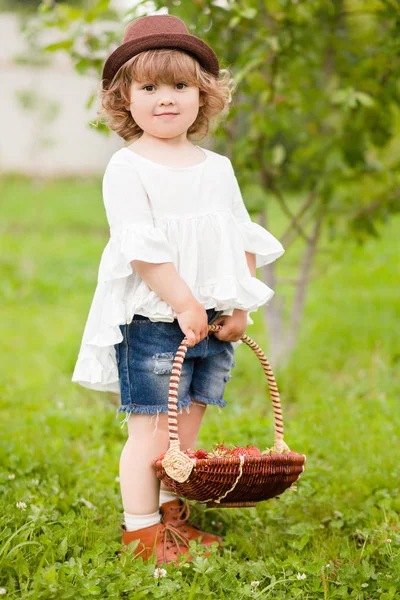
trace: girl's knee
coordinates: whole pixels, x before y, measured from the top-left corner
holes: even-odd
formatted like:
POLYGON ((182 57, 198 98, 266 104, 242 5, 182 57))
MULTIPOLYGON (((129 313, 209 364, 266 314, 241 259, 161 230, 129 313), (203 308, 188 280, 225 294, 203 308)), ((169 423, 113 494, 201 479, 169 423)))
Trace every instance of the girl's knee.
POLYGON ((152 434, 153 438, 158 432, 161 435, 168 433, 168 414, 158 412, 152 415, 131 413, 127 419, 128 431, 128 436, 134 436, 139 434, 152 434))

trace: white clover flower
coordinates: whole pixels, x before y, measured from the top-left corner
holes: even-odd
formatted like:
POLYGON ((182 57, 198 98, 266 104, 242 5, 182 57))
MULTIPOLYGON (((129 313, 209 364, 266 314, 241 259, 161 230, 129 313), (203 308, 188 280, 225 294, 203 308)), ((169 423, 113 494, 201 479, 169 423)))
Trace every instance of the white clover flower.
POLYGON ((331 564, 329 563, 325 565, 325 568, 330 568, 331 566, 331 564))
POLYGON ((4 595, 8 593, 7 592, 6 588, 2 587, 0 589, 0 595, 4 595))
POLYGON ((89 501, 82 497, 81 496, 80 501, 86 506, 90 509, 97 509, 97 507, 89 501))
POLYGON ((256 588, 260 585, 260 581, 254 580, 256 581, 252 581, 250 585, 251 585, 252 588, 256 588))
POLYGON ((25 502, 18 502, 16 505, 16 507, 22 510, 26 510, 27 506, 25 502))
POLYGON ((32 484, 36 486, 39 485, 39 479, 32 479, 32 484))
POLYGON ((388 538, 387 540, 386 538, 386 543, 390 543, 389 544, 392 542, 392 539, 388 538))
POLYGON ((167 572, 165 569, 161 568, 156 568, 154 572, 154 578, 156 579, 160 578, 165 577, 167 576, 167 572))
POLYGON ((118 476, 116 476, 115 479, 116 482, 120 482, 120 477, 118 476))
MULTIPOLYGON (((11 480, 15 479, 15 475, 16 474, 12 473, 8 475, 8 479, 11 480)), ((3 589, 5 588, 0 588, 3 589)))
POLYGON ((302 574, 298 573, 297 575, 297 579, 299 580, 303 580, 306 579, 306 574, 304 573, 302 574))

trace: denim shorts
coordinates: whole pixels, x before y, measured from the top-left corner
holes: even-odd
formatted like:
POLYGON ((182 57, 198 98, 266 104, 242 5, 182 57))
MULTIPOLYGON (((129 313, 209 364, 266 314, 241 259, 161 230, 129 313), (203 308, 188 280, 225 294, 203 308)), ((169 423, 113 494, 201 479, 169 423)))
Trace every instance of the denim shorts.
MULTIPOLYGON (((116 413, 127 413, 123 423, 127 421, 131 413, 151 415, 168 412, 168 397, 170 376, 175 355, 184 337, 177 320, 173 322, 153 322, 145 316, 135 314, 130 324, 119 325, 124 339, 115 347, 120 383, 121 404, 116 413)), ((178 392, 178 411, 188 407, 193 401, 223 407, 227 404, 223 397, 226 385, 231 377, 231 369, 234 365, 234 347, 232 343, 219 340, 211 333, 203 341, 188 349, 183 363, 178 392)), ((207 309, 208 323, 211 324, 223 311, 207 309)))

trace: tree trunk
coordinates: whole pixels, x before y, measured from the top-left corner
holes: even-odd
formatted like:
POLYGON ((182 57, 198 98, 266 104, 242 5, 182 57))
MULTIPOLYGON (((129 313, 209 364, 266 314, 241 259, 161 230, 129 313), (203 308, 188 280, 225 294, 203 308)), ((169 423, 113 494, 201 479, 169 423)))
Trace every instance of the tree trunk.
MULTIPOLYGON (((285 327, 284 311, 285 299, 277 293, 268 304, 264 306, 264 314, 269 336, 270 345, 268 355, 271 362, 275 367, 286 363, 292 351, 296 345, 299 333, 301 320, 304 310, 310 276, 317 250, 323 218, 322 214, 316 218, 312 233, 308 238, 299 269, 299 276, 295 284, 295 292, 289 323, 285 327)), ((276 266, 274 262, 262 269, 262 281, 275 291, 278 283, 276 275, 276 266)), ((258 223, 267 229, 266 212, 262 211, 259 216, 258 223)))
MULTIPOLYGON (((271 301, 264 307, 264 316, 270 339, 270 347, 268 351, 268 356, 272 364, 278 364, 280 356, 282 355, 284 338, 284 297, 275 294, 271 301)), ((262 276, 262 282, 275 291, 277 283, 276 274, 276 262, 261 268, 262 276)), ((267 228, 267 221, 266 208, 259 213, 258 222, 262 227, 267 228)))

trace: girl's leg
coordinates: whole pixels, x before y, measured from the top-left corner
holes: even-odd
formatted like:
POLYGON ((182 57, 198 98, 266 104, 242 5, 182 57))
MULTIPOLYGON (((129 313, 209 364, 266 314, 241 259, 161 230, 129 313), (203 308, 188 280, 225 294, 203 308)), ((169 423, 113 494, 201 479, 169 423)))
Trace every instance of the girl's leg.
POLYGON ((168 414, 159 414, 159 420, 156 433, 154 436, 154 424, 149 415, 131 414, 128 421, 128 438, 121 454, 120 463, 120 485, 124 512, 134 515, 144 515, 155 513, 159 508, 159 481, 151 464, 154 459, 168 449, 168 414))
MULTIPOLYGON (((188 414, 184 408, 182 414, 178 414, 178 432, 181 445, 181 451, 190 448, 194 450, 203 417, 205 412, 206 406, 205 404, 201 404, 194 400, 192 401, 197 403, 190 405, 190 411, 188 414)), ((161 486, 162 490, 170 490, 162 481, 161 486)), ((167 431, 167 446, 168 444, 168 429, 167 431)))
MULTIPOLYGON (((190 539, 201 541, 203 545, 208 546, 215 542, 220 546, 223 540, 217 535, 203 531, 195 527, 188 522, 190 511, 187 510, 188 506, 185 502, 176 503, 178 496, 173 493, 168 487, 161 483, 161 490, 162 494, 160 500, 163 523, 171 523, 181 531, 190 539)), ((203 416, 206 408, 206 404, 200 404, 193 400, 194 404, 190 405, 190 412, 183 411, 178 416, 178 432, 182 450, 189 448, 194 449, 196 444, 198 434, 203 416)))

